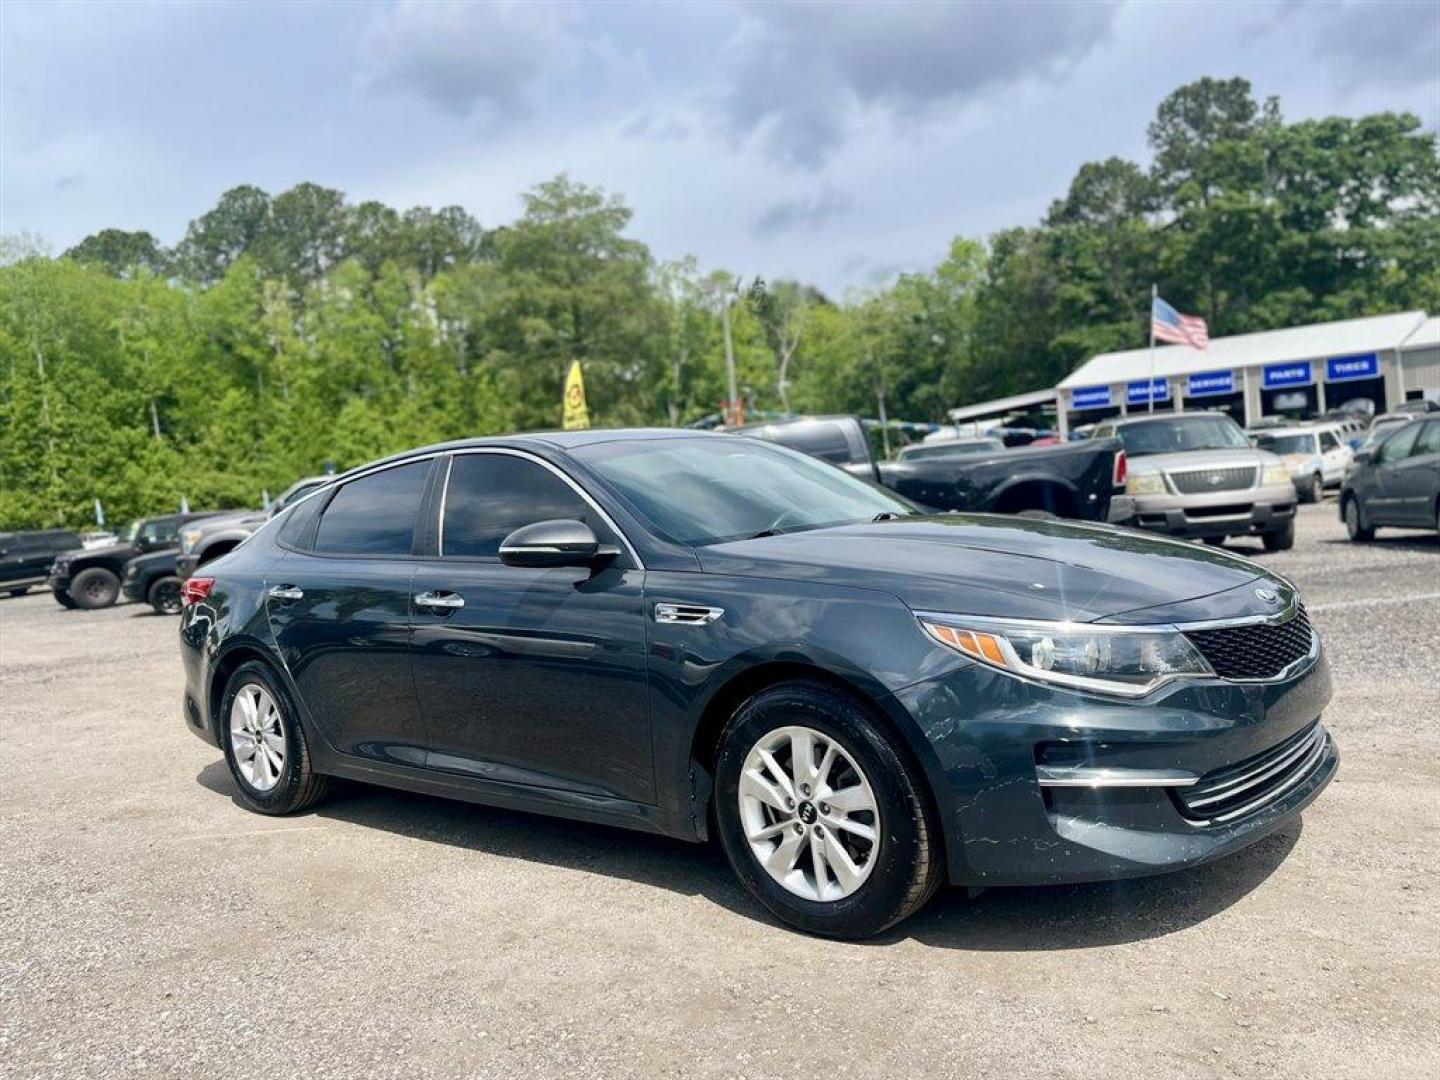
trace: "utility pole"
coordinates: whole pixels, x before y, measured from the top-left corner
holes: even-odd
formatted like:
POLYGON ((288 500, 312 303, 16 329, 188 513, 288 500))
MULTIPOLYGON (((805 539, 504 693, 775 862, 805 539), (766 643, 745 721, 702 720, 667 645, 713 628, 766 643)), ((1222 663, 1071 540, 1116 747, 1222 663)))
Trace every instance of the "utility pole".
POLYGON ((738 294, 738 283, 735 290, 727 290, 722 298, 722 322, 727 381, 727 400, 725 412, 726 426, 733 426, 738 416, 739 408, 737 377, 732 335, 730 312, 732 297, 738 294))

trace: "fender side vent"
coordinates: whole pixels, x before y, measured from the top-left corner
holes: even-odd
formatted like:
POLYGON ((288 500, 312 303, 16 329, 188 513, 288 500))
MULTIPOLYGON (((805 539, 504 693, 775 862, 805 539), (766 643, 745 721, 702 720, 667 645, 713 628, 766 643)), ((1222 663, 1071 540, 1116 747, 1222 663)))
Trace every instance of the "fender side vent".
POLYGON ((656 623, 694 625, 705 625, 715 622, 725 613, 723 608, 684 604, 656 603, 654 610, 654 615, 656 623))

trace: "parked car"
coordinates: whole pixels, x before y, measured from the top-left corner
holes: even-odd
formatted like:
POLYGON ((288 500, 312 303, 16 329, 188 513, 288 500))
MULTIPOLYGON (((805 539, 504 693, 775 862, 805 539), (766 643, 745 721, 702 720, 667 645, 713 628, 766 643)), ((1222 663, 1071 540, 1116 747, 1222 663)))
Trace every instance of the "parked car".
POLYGON ((1131 516, 1130 500, 1124 496, 1125 458, 1116 440, 1094 439, 1082 443, 1032 448, 995 448, 989 452, 927 456, 924 451, 949 443, 929 442, 893 462, 876 462, 860 421, 856 417, 836 416, 756 425, 737 429, 740 434, 784 445, 831 463, 864 480, 889 488, 919 506, 939 510, 1047 513, 1055 516, 1098 521, 1118 520, 1131 516))
POLYGON ((1215 412, 1171 414, 1147 414, 1106 420, 1097 428, 1096 436, 1117 436, 1127 452, 1129 467, 1127 489, 1135 504, 1134 526, 1221 545, 1227 537, 1259 535, 1267 551, 1287 550, 1293 546, 1296 494, 1289 468, 1273 453, 1251 446, 1244 432, 1229 416, 1215 412))
POLYGON ((45 583, 50 565, 58 553, 82 546, 80 535, 67 530, 39 530, 32 531, 0 532, 0 589, 13 597, 23 595, 32 587, 45 583))
POLYGON ((168 548, 134 557, 125 563, 122 575, 122 593, 130 601, 149 604, 158 615, 178 615, 182 607, 181 590, 184 581, 176 572, 176 560, 179 553, 178 548, 168 548))
POLYGON ((1422 414, 1409 423, 1386 431, 1377 443, 1358 452, 1345 477, 1339 499, 1339 514, 1352 541, 1371 541, 1378 526, 1440 529, 1440 416, 1422 414))
POLYGON ((1255 445, 1279 456, 1289 469, 1297 494, 1302 502, 1313 503, 1321 500, 1327 487, 1339 487, 1353 458, 1353 452, 1345 439, 1346 429, 1339 424, 1327 422, 1258 433, 1254 438, 1255 445))
POLYGON ((940 884, 992 885, 1116 879, 1203 864, 1288 825, 1333 777, 1339 758, 1319 718, 1331 694, 1327 661, 1293 586, 1244 558, 1135 532, 989 515, 919 515, 895 495, 798 453, 754 439, 671 430, 575 432, 466 441, 400 455, 347 473, 187 581, 180 633, 186 726, 223 752, 242 804, 262 814, 287 814, 315 803, 333 776, 702 841, 715 831, 740 882, 780 920, 834 938, 872 935, 919 909, 940 884))
POLYGON ((55 558, 49 571, 48 583, 57 602, 68 608, 102 608, 112 606, 119 598, 125 563, 138 555, 176 546, 179 528, 187 523, 219 512, 173 514, 135 520, 128 528, 119 542, 108 546, 64 552, 55 558))
POLYGON ((1416 417, 1407 413, 1386 413, 1374 417, 1366 430, 1365 437, 1361 447, 1372 445, 1394 428, 1412 421, 1416 417))
POLYGON ((249 510, 215 516, 193 523, 180 531, 180 551, 176 564, 176 573, 183 579, 190 577, 200 565, 226 554, 243 542, 275 514, 331 480, 331 475, 305 477, 288 487, 268 510, 249 510))

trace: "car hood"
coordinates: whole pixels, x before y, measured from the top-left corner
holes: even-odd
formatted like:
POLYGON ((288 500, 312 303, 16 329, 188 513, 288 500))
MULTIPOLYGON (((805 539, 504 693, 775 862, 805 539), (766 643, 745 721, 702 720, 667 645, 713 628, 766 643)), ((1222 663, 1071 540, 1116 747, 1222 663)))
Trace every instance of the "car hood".
POLYGON ((1170 453, 1141 455, 1127 458, 1130 472, 1190 470, 1195 469, 1220 468, 1274 464, 1279 460, 1273 453, 1257 448, 1234 448, 1217 450, 1185 451, 1170 453))
MULTIPOLYGON (((890 592, 913 609, 1010 618, 1092 621, 1126 615, 1138 622, 1183 621, 1237 616, 1258 610, 1253 588, 1240 588, 1265 575, 1262 569, 1243 558, 1200 546, 1106 526, 985 514, 951 514, 813 530, 709 546, 698 551, 703 570, 710 573, 813 582, 890 592)), ((1276 580, 1276 591, 1290 589, 1276 580)))

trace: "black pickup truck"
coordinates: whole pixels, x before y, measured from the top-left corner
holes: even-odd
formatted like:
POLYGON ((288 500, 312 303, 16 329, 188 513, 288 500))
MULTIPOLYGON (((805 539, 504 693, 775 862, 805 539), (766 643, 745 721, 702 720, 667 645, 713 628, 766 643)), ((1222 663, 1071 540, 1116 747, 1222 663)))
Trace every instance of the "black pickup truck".
POLYGON ((31 587, 45 583, 48 570, 56 554, 83 546, 79 534, 66 530, 42 530, 38 531, 0 532, 0 590, 15 596, 23 595, 31 587))
POLYGON ((868 481, 878 483, 926 509, 949 511, 1049 514, 1059 517, 1104 522, 1122 522, 1133 515, 1132 501, 1124 493, 1127 463, 1119 440, 1111 438, 1039 447, 976 449, 971 439, 956 447, 956 454, 931 453, 877 463, 862 423, 851 415, 759 424, 736 429, 738 434, 765 439, 818 457, 868 481))
POLYGON ((66 608, 103 608, 115 604, 120 594, 125 564, 136 556, 177 546, 179 529, 190 521, 220 513, 210 512, 173 514, 137 520, 132 523, 117 543, 103 547, 68 552, 58 555, 51 566, 48 582, 57 603, 66 608))

